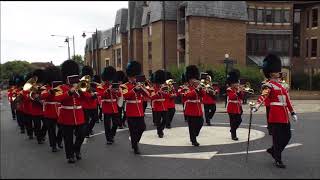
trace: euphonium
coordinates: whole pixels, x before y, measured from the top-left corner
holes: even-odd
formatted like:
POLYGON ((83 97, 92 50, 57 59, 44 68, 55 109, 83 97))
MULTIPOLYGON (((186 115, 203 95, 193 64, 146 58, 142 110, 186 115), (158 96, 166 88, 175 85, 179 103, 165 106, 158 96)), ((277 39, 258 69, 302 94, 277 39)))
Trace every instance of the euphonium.
POLYGON ((38 78, 35 76, 31 78, 24 84, 23 89, 25 91, 30 91, 29 96, 31 100, 36 100, 33 98, 33 94, 35 93, 39 93, 47 88, 43 87, 45 86, 41 86, 38 84, 37 83, 38 78))
POLYGON ((77 85, 76 89, 81 90, 79 91, 85 92, 89 90, 90 89, 90 85, 91 77, 88 75, 83 76, 80 80, 80 81, 77 85))
POLYGON ((168 81, 167 79, 165 83, 168 87, 168 91, 171 92, 174 88, 173 84, 175 83, 173 79, 168 79, 168 81))

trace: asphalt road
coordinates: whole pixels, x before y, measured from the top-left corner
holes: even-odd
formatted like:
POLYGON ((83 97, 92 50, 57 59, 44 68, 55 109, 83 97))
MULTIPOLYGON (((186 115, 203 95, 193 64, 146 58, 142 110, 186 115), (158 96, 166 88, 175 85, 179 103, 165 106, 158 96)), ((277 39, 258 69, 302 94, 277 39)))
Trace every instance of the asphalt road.
MULTIPOLYGON (((97 135, 89 139, 82 147, 82 153, 83 159, 71 165, 66 162, 64 150, 52 154, 48 144, 48 137, 44 144, 38 145, 36 140, 29 140, 25 134, 20 134, 16 121, 12 120, 9 107, 4 96, 1 103, 1 178, 80 178, 179 178, 282 178, 320 178, 320 142, 318 138, 320 128, 320 113, 299 114, 300 121, 292 124, 292 138, 289 144, 298 144, 298 146, 287 148, 283 154, 283 161, 287 166, 286 170, 273 167, 273 158, 263 150, 271 146, 271 138, 267 133, 265 126, 265 115, 254 115, 252 129, 266 133, 264 137, 251 141, 250 146, 251 152, 247 163, 245 159, 246 155, 240 152, 246 151, 246 142, 230 144, 219 144, 196 147, 190 146, 167 146, 153 145, 152 139, 149 144, 140 144, 142 155, 134 155, 130 147, 129 135, 128 130, 118 132, 113 145, 106 145, 102 123, 96 124, 94 130, 97 135), (205 152, 217 152, 208 158, 196 158, 198 156, 187 155, 182 158, 181 154, 188 153, 200 153, 202 157, 209 154, 205 152), (175 158, 169 157, 154 157, 154 155, 175 154, 175 158)), ((165 132, 173 132, 180 127, 187 127, 182 114, 176 114, 172 123, 173 128, 165 132)), ((224 114, 215 114, 214 127, 228 127, 228 116, 224 114)), ((156 129, 152 124, 151 116, 148 112, 145 119, 148 131, 156 129)), ((240 128, 248 128, 248 115, 243 115, 243 122, 240 128)), ((215 137, 211 136, 209 140, 215 141, 215 137)), ((200 132, 200 136, 206 135, 200 132)), ((164 139, 168 138, 165 133, 164 139)))

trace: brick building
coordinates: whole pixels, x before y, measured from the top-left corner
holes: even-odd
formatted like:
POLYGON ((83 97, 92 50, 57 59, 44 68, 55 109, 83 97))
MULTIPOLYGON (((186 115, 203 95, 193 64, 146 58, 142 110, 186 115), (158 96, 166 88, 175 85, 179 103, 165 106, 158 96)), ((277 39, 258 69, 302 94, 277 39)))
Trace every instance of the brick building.
POLYGON ((101 69, 108 65, 114 66, 119 70, 124 69, 129 60, 138 60, 143 66, 143 72, 147 75, 159 69, 169 68, 173 66, 183 66, 191 64, 197 64, 214 65, 223 63, 224 55, 227 54, 240 65, 253 65, 261 67, 264 55, 269 52, 274 52, 280 55, 284 70, 288 75, 288 82, 290 82, 291 72, 319 73, 320 69, 319 53, 320 45, 319 12, 319 2, 303 1, 128 1, 128 9, 121 9, 117 11, 115 26, 105 31, 98 31, 98 41, 100 45, 96 54, 95 41, 95 36, 87 39, 85 51, 86 63, 101 69))

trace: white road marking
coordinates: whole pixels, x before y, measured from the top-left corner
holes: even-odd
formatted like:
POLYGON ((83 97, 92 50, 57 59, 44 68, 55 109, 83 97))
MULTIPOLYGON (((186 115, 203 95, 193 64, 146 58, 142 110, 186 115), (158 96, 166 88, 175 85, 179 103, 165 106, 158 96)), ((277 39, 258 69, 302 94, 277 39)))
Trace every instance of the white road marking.
MULTIPOLYGON (((231 155, 242 154, 246 154, 246 151, 242 151, 242 152, 226 153, 217 154, 214 156, 222 156, 231 155)), ((300 146, 303 144, 300 143, 292 143, 294 144, 290 144, 285 147, 286 148, 288 148, 300 146)), ((248 153, 255 153, 262 152, 266 152, 267 149, 261 149, 263 150, 258 150, 248 151, 248 153)))
MULTIPOLYGON (((189 131, 188 127, 178 127, 170 129, 164 129, 164 138, 158 138, 157 131, 156 129, 147 131, 145 131, 140 141, 141 144, 146 144, 162 146, 192 146, 189 135, 189 131)), ((231 139, 230 127, 212 126, 203 126, 197 139, 201 146, 221 145, 245 142, 247 141, 248 129, 244 128, 239 128, 237 131, 237 135, 240 141, 235 141, 231 139)), ((252 129, 250 134, 251 140, 254 140, 262 138, 265 136, 264 132, 258 130, 252 129)))
POLYGON ((142 155, 140 156, 152 157, 156 157, 173 158, 177 158, 194 159, 204 159, 208 160, 212 158, 212 157, 218 153, 219 152, 216 151, 212 152, 206 152, 192 153, 188 153, 172 154, 167 154, 151 155, 142 155))

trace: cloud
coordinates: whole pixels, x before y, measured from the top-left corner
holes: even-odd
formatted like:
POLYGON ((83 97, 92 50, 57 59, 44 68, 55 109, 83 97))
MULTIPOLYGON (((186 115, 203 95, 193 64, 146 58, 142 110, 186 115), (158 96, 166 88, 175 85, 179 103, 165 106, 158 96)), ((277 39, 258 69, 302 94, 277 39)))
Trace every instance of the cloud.
MULTIPOLYGON (((127 8, 129 2, 125 1, 62 1, 29 2, 11 2, 1 2, 1 63, 17 59, 27 60, 31 62, 52 61, 56 64, 62 63, 68 56, 67 45, 64 41, 64 37, 52 37, 51 34, 75 36, 75 48, 76 54, 84 54, 85 39, 81 37, 82 31, 87 31, 104 30, 114 26, 116 11, 122 8, 127 8), (65 46, 63 49, 57 46, 65 46)), ((72 39, 70 45, 71 57, 73 54, 72 39)))

